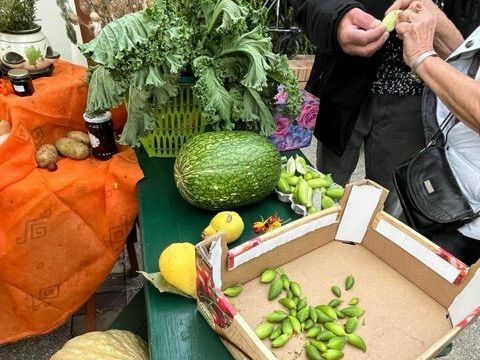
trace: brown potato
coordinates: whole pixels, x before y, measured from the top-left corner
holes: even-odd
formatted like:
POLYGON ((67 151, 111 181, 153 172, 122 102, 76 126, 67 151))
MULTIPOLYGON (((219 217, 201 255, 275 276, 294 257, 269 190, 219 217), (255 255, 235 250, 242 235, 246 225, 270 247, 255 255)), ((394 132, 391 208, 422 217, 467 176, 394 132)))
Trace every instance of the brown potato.
POLYGON ((36 159, 37 163, 40 168, 46 168, 51 171, 56 171, 57 167, 56 163, 58 159, 58 155, 57 150, 54 145, 49 144, 45 144, 39 148, 36 152, 36 159))
POLYGON ((82 160, 87 158, 90 154, 89 147, 82 143, 74 140, 70 138, 62 138, 55 141, 55 146, 59 153, 63 156, 73 159, 78 160, 82 160))
POLYGON ((69 131, 66 135, 66 137, 72 139, 76 141, 84 144, 88 146, 90 146, 90 140, 88 134, 84 132, 80 131, 69 131))

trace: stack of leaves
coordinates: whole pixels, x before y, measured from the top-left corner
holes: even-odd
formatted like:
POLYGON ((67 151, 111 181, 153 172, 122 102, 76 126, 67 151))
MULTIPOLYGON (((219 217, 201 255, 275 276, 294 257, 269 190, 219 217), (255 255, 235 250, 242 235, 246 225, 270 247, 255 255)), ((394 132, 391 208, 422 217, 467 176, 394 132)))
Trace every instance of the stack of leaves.
POLYGON ((263 10, 256 10, 241 0, 212 0, 188 1, 158 0, 152 8, 125 16, 107 25, 95 40, 80 47, 85 57, 98 64, 90 70, 87 113, 92 114, 105 111, 118 105, 125 100, 127 104, 128 120, 121 137, 121 143, 137 145, 139 136, 152 129, 155 123, 154 109, 160 107, 177 94, 179 75, 191 71, 195 80, 194 95, 201 106, 211 128, 215 130, 249 129, 269 136, 276 127, 269 109, 278 84, 284 84, 289 97, 287 111, 292 114, 298 113, 301 100, 295 76, 289 69, 286 58, 272 52, 272 44, 264 26, 265 14, 263 10))
MULTIPOLYGON (((260 324, 254 331, 261 340, 269 338, 273 348, 283 347, 294 334, 300 334, 304 332, 309 341, 305 346, 305 352, 309 360, 337 360, 343 358, 343 348, 347 343, 365 352, 366 345, 363 339, 354 333, 358 325, 358 318, 364 315, 365 310, 357 306, 360 300, 355 297, 350 300, 347 307, 340 310, 339 308, 343 302, 341 298, 341 289, 337 286, 332 286, 332 291, 335 296, 329 303, 315 306, 309 306, 306 297, 302 297, 302 290, 298 283, 289 279, 285 273, 279 275, 278 271, 268 269, 263 272, 260 282, 270 284, 268 299, 271 301, 279 297, 282 292, 286 295, 278 301, 285 309, 274 311, 267 316, 267 322, 260 324)), ((350 290, 354 285, 356 279, 350 274, 345 280, 345 290, 350 290)))

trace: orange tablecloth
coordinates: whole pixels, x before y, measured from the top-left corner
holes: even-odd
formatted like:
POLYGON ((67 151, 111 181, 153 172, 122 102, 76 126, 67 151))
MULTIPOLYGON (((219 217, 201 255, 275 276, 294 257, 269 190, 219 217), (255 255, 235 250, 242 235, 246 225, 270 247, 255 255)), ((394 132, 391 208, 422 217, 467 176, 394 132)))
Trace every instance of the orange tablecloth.
MULTIPOLYGON (((35 149, 42 144, 52 142, 70 130, 76 129, 85 131, 82 115, 85 107, 87 88, 85 81, 85 69, 60 61, 52 77, 34 80, 35 93, 32 97, 0 96, 0 118, 11 122, 13 129, 6 142, 0 146, 0 344, 51 331, 69 318, 74 311, 81 306, 102 282, 111 269, 123 248, 127 236, 137 214, 135 185, 144 176, 131 149, 125 149, 108 161, 99 161, 92 158, 81 161, 63 159, 58 162, 58 170, 54 172, 36 168, 35 149)), ((125 116, 117 117, 116 125, 121 125, 125 116)))

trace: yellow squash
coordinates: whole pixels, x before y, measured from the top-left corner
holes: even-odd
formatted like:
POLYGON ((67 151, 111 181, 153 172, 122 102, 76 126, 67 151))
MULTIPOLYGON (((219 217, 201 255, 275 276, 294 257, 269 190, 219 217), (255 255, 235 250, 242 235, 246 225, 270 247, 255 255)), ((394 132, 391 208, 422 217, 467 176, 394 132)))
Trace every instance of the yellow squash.
POLYGON ((159 269, 164 279, 169 283, 184 292, 196 298, 196 275, 195 252, 195 246, 189 243, 173 243, 162 252, 159 259, 159 269))

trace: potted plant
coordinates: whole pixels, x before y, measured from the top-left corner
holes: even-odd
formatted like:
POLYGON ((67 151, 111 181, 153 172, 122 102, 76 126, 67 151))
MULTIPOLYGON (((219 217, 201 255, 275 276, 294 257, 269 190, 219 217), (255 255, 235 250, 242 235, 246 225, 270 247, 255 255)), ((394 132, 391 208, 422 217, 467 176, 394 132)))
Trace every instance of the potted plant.
POLYGON ((41 31, 41 27, 36 24, 36 6, 37 0, 2 0, 0 3, 0 59, 3 65, 8 68, 23 68, 28 70, 33 73, 39 74, 52 72, 53 64, 59 59, 59 54, 53 51, 50 46, 47 39, 41 31))
POLYGON ((271 112, 272 101, 279 84, 284 84, 289 97, 287 112, 298 113, 301 99, 294 73, 289 70, 286 57, 273 52, 271 40, 267 34, 264 11, 255 9, 244 0, 204 0, 200 1, 180 0, 158 0, 153 7, 123 17, 106 25, 95 40, 79 47, 84 55, 96 65, 90 69, 87 113, 105 111, 127 100, 128 121, 121 136, 121 142, 132 145, 139 144, 138 138, 156 126, 156 110, 177 97, 184 84, 178 79, 190 69, 194 81, 192 85, 193 97, 209 127, 214 130, 235 129, 247 129, 269 135, 277 128, 271 112))

